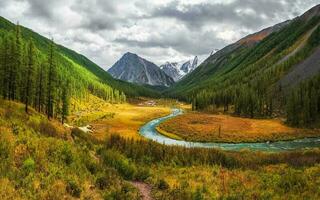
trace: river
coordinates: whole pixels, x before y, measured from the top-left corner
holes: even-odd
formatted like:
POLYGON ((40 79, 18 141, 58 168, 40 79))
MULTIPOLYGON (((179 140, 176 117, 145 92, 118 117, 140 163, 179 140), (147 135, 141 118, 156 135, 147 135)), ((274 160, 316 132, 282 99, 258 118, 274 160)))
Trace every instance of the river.
POLYGON ((307 138, 288 141, 269 142, 261 143, 236 143, 238 144, 230 143, 211 143, 191 142, 179 140, 172 139, 160 134, 156 129, 157 126, 164 121, 182 114, 184 112, 180 109, 173 109, 171 114, 167 116, 150 121, 140 128, 140 134, 145 137, 149 139, 157 142, 162 144, 169 145, 184 146, 189 148, 193 147, 206 148, 218 148, 224 150, 235 151, 239 151, 243 149, 247 149, 255 151, 267 151, 271 152, 288 151, 303 149, 320 147, 320 138, 307 138))

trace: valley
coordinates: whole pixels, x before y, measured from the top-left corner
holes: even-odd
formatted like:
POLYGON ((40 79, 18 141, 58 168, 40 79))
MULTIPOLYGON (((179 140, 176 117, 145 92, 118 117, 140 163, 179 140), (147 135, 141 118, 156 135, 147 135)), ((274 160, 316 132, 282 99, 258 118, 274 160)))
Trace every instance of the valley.
MULTIPOLYGON (((170 24, 168 18, 177 15, 182 24, 182 19, 194 5, 184 6, 178 1, 169 6, 179 5, 184 9, 161 11, 159 3, 154 11, 155 17, 146 15, 138 9, 139 3, 128 7, 139 14, 131 22, 121 18, 119 25, 101 24, 93 20, 81 25, 73 24, 73 30, 62 34, 52 34, 59 40, 81 50, 81 54, 39 34, 33 30, 0 17, 0 200, 38 200, 78 199, 89 200, 173 200, 304 199, 320 199, 320 50, 320 5, 316 5, 295 18, 284 21, 243 37, 219 50, 214 46, 206 47, 198 45, 201 29, 193 29, 177 37, 165 35, 166 45, 161 45, 163 31, 152 37, 139 28, 140 19, 147 16, 148 20, 165 19, 170 24), (83 55, 107 64, 116 60, 112 67, 100 66, 83 55), (205 51, 213 51, 204 62, 198 61, 205 51), (112 37, 101 38, 102 32, 111 32, 112 37), (144 58, 140 54, 148 58, 158 58, 157 64, 144 58), (155 51, 153 44, 165 49, 155 51), (110 55, 120 57, 109 62, 110 55), (152 39, 151 44, 145 43, 146 38, 152 39), (180 54, 177 49, 188 49, 180 54), (197 35, 188 39, 189 33, 197 35), (175 62, 163 62, 169 58, 175 62), (180 38, 184 44, 177 45, 180 38), (133 28, 135 33, 127 34, 133 28)), ((117 13, 118 6, 111 7, 107 15, 103 15, 103 21, 117 13)), ((177 30, 202 23, 197 22, 181 25, 174 21, 177 30)), ((209 45, 211 32, 206 33, 201 39, 209 45)), ((88 11, 73 5, 67 11, 81 9, 80 15, 88 11)), ((220 32, 217 42, 223 44, 222 39, 228 34, 220 32)), ((210 6, 204 3, 196 9, 196 15, 200 15, 201 7, 210 6)), ((161 28, 172 35, 176 31, 166 29, 161 22, 161 28)), ((222 23, 227 24, 234 20, 228 19, 222 23)), ((250 10, 240 16, 252 14, 250 10)))
POLYGON ((320 133, 318 129, 313 130, 311 129, 301 129, 289 127, 279 120, 275 119, 272 120, 268 119, 258 119, 240 118, 222 114, 218 115, 188 112, 187 113, 166 121, 159 125, 157 129, 161 134, 162 132, 171 134, 175 137, 189 141, 198 142, 211 142, 234 143, 271 142, 285 140, 289 140, 300 139, 308 137, 319 137, 320 133))

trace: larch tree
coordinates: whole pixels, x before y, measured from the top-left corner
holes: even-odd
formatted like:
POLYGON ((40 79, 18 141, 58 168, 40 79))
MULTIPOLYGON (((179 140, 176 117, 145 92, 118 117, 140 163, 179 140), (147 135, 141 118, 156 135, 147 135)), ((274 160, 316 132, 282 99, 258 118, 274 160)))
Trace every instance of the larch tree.
POLYGON ((63 87, 62 90, 62 114, 61 121, 63 125, 66 120, 67 120, 67 116, 69 115, 69 84, 70 86, 69 81, 66 81, 66 82, 63 87))
POLYGON ((48 61, 48 73, 47 92, 47 103, 46 107, 47 111, 46 110, 48 119, 53 118, 54 116, 54 107, 55 99, 56 91, 55 93, 56 87, 56 82, 57 76, 55 58, 55 49, 54 41, 52 40, 50 45, 48 61))
POLYGON ((25 80, 25 89, 24 96, 25 106, 25 110, 28 114, 28 107, 31 102, 29 102, 33 99, 34 91, 34 79, 35 57, 34 59, 35 49, 34 44, 31 40, 28 45, 27 60, 27 64, 25 80))

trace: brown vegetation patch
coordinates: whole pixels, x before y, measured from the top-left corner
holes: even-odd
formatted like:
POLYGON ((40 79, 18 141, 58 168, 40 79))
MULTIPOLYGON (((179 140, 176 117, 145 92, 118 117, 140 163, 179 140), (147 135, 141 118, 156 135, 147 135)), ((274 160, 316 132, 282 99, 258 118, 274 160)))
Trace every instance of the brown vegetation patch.
POLYGON ((158 129, 168 132, 188 141, 215 142, 230 142, 234 143, 245 142, 259 142, 282 140, 288 140, 298 138, 319 136, 320 135, 319 131, 302 129, 297 129, 289 127, 284 124, 279 120, 273 119, 250 119, 237 117, 233 117, 228 115, 214 115, 199 113, 188 113, 169 120, 159 125, 158 129))

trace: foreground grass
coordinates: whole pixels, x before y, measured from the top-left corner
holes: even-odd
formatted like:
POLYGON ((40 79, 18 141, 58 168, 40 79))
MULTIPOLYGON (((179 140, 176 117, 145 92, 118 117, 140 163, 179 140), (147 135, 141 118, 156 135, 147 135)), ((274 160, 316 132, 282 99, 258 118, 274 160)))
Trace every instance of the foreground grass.
POLYGON ((139 199, 138 191, 122 178, 115 169, 105 167, 100 162, 95 153, 97 146, 88 145, 91 142, 84 141, 72 135, 70 129, 67 129, 54 120, 48 121, 45 116, 38 113, 31 109, 29 114, 25 114, 23 105, 22 104, 0 100, 0 199, 4 200, 8 199, 139 199))
POLYGON ((320 165, 296 169, 291 168, 286 165, 271 165, 255 170, 241 169, 230 170, 216 165, 214 166, 175 167, 165 166, 154 166, 151 173, 152 177, 148 180, 154 187, 153 194, 156 199, 233 199, 320 199, 320 191, 317 184, 320 182, 320 165), (159 186, 160 181, 167 184, 166 188, 159 186))
POLYGON ((167 136, 176 139, 178 138, 189 141, 208 142, 227 142, 231 143, 250 142, 260 142, 284 140, 289 140, 308 137, 316 137, 320 136, 320 131, 318 130, 298 129, 289 127, 285 125, 278 120, 252 119, 234 117, 227 115, 214 115, 202 113, 190 112, 166 121, 158 126, 158 131, 167 136))
POLYGON ((112 149, 118 152, 123 161, 117 160, 117 169, 128 178, 132 177, 139 172, 139 177, 147 183, 153 186, 152 194, 155 199, 183 200, 214 199, 319 199, 320 195, 319 185, 320 179, 320 153, 319 149, 292 152, 276 153, 268 153, 244 151, 240 152, 224 152, 219 150, 194 148, 190 149, 181 147, 166 146, 152 142, 127 140, 118 136, 113 136, 106 141, 104 146, 105 150, 112 149))

